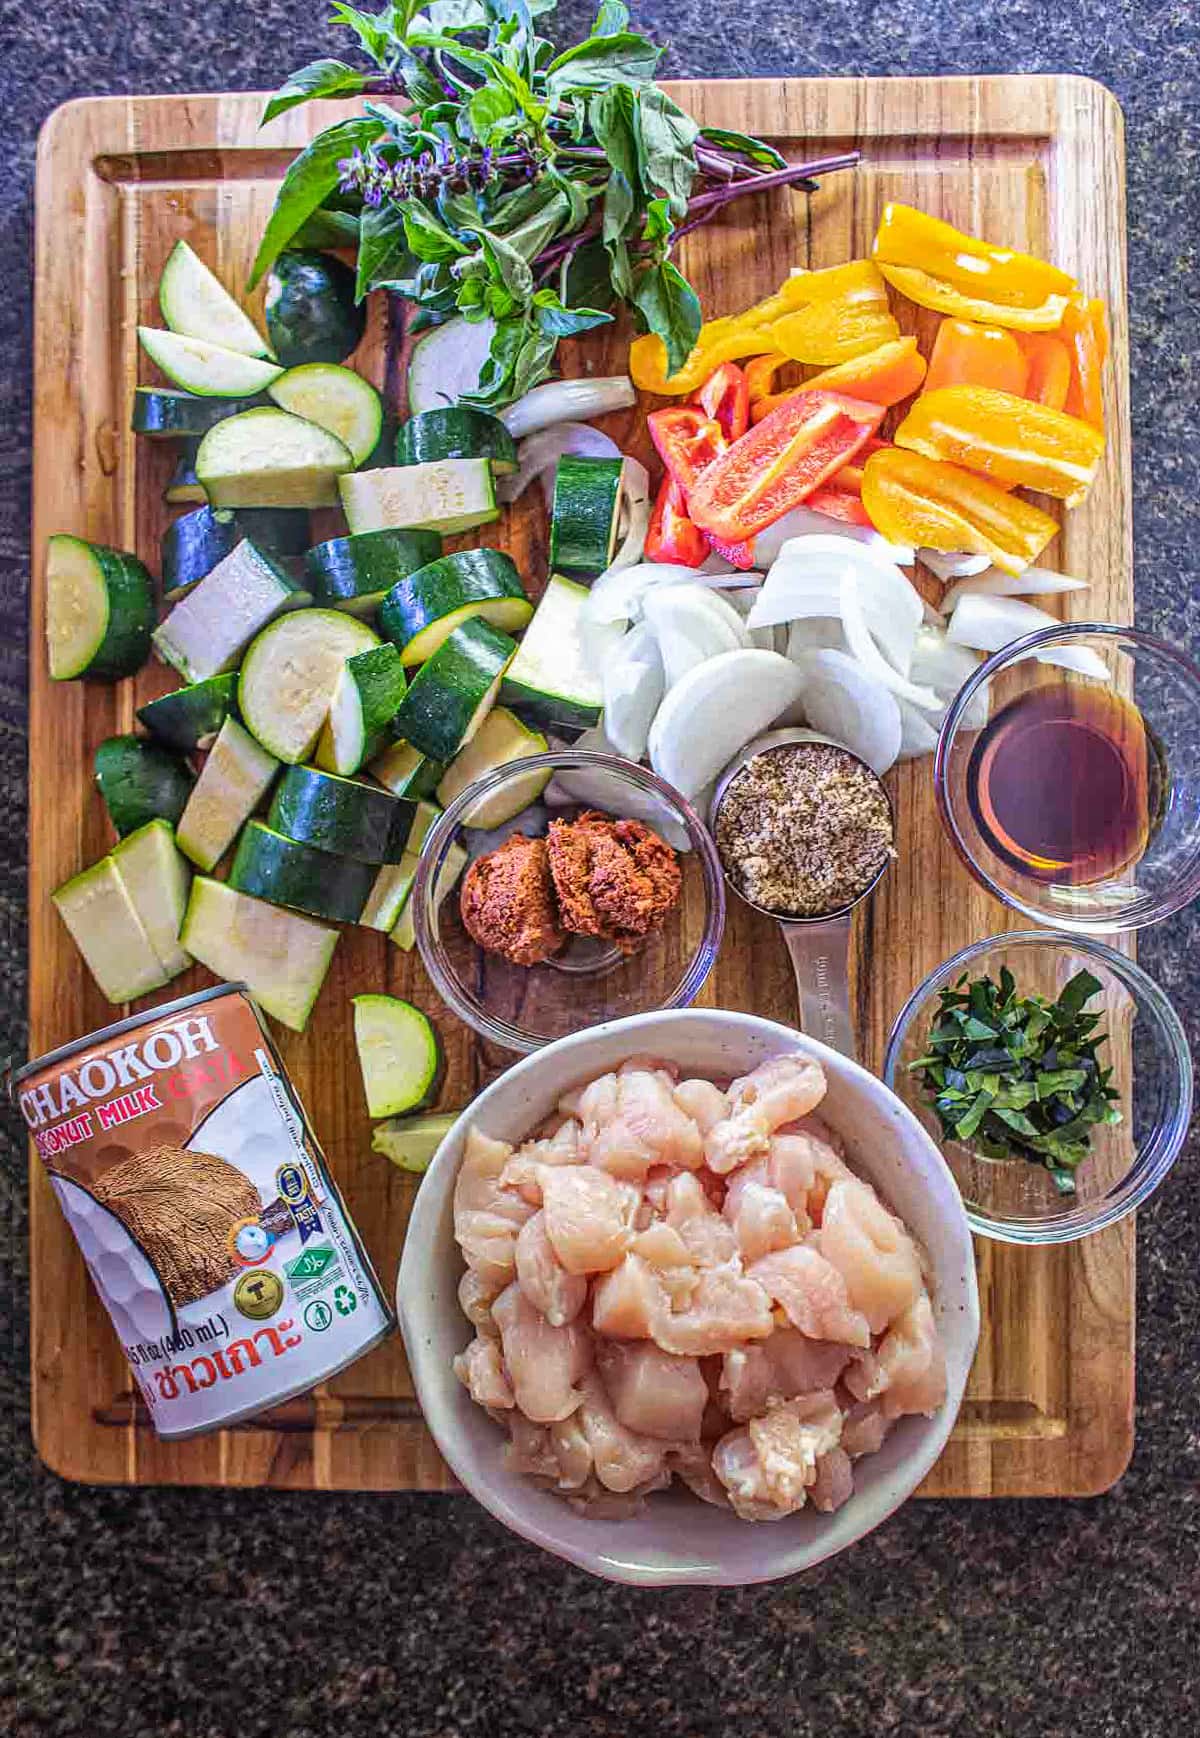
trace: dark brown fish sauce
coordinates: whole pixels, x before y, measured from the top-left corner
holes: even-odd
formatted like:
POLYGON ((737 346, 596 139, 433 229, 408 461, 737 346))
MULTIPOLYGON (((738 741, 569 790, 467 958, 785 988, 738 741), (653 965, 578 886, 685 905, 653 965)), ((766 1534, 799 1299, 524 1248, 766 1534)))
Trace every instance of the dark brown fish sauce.
POLYGON ((1088 885, 1114 878, 1139 860, 1147 847, 1162 802, 1164 783, 1161 750, 1137 708, 1103 685, 1064 680, 1046 682, 1023 693, 1000 709, 980 734, 971 752, 966 779, 967 801, 984 839, 1004 862, 1038 882, 1088 885))

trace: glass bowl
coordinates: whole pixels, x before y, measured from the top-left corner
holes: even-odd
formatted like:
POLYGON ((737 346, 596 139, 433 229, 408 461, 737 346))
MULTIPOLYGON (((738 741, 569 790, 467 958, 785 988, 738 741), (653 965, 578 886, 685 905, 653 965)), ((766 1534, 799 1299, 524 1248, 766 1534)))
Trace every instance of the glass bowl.
MULTIPOLYGON (((1077 623, 1030 633, 990 657, 959 691, 943 719, 934 759, 935 792, 942 821, 965 866, 996 899, 1040 923, 1078 933, 1127 932, 1164 919, 1200 895, 1200 667, 1160 639, 1116 625, 1077 623), (1072 746, 1040 787, 1056 832, 1068 827, 1072 796, 1092 835, 1097 814, 1115 815, 1127 801, 1148 819, 1124 860, 1116 852, 1111 869, 1100 856, 1086 879, 1069 880, 1052 855, 1039 860, 1036 874, 1028 858, 1004 852, 1004 829, 983 819, 978 775, 993 750, 980 726, 1037 689, 1044 701, 1067 709, 1074 728, 1072 746), (1113 739, 1094 729, 1097 707, 1105 692, 1126 702, 1123 753, 1118 755, 1113 739)), ((1047 739, 1026 716, 1006 800, 1018 817, 1038 800, 1037 770, 1054 764, 1042 750, 1047 739)))
POLYGON ((711 971, 721 943, 725 918, 724 880, 713 843, 699 815, 678 791, 650 771, 620 757, 589 750, 568 748, 515 761, 492 771, 459 795, 429 831, 412 897, 417 945, 430 980, 449 1007, 482 1037, 507 1050, 526 1054, 560 1037, 609 1020, 691 1004, 711 971), (662 927, 628 955, 609 942, 576 935, 555 958, 531 967, 517 966, 479 947, 462 926, 457 892, 438 902, 434 893, 450 850, 458 844, 473 858, 491 850, 510 834, 545 835, 552 817, 570 817, 590 807, 617 818, 642 819, 679 852, 683 878, 682 896, 662 927), (553 775, 542 796, 503 825, 486 833, 462 823, 478 802, 514 791, 542 770, 553 775))
POLYGON ((1116 1222, 1148 1199, 1173 1165, 1186 1135, 1192 1111, 1193 1071, 1186 1035, 1168 998, 1128 957, 1092 938, 1032 930, 990 937, 963 949, 931 973, 910 996, 892 1028, 882 1069, 885 1082, 918 1117, 942 1151, 959 1187, 973 1231, 1009 1243, 1041 1244, 1073 1241, 1116 1222), (1021 994, 1038 993, 1053 1001, 1071 977, 1086 967, 1103 985, 1088 1011, 1104 1011, 1100 1029, 1109 1033, 1108 1060, 1114 1067, 1113 1083, 1120 1091, 1124 1122, 1092 1130, 1093 1152, 1075 1172, 1076 1194, 1060 1196, 1048 1171, 1024 1159, 992 1160, 977 1153, 967 1144, 942 1139, 938 1117, 909 1063, 920 1057, 938 1006, 938 992, 963 976, 997 978, 1007 964, 1021 994))

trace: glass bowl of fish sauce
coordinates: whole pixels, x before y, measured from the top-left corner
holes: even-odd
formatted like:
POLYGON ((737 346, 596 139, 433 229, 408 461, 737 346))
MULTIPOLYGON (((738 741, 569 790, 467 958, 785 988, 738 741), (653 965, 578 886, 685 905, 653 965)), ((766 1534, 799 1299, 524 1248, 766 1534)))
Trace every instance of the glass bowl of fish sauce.
POLYGON ((1200 895, 1200 667, 1163 640, 1117 625, 1077 623, 1030 633, 990 657, 962 687, 943 719, 934 760, 935 793, 944 827, 966 867, 994 897, 1038 922, 1077 933, 1128 932, 1165 919, 1200 895))
MULTIPOLYGON (((1000 1242, 1035 1245, 1074 1241, 1115 1223, 1147 1201, 1173 1166, 1186 1136, 1192 1113, 1193 1067, 1185 1030, 1167 996, 1129 957, 1096 938, 1045 931, 1011 932, 975 942, 936 967, 912 993, 892 1027, 882 1070, 884 1082, 920 1120, 940 1149, 959 1187, 972 1231, 1000 1242), (1006 988, 1010 973, 1014 996, 1056 1004, 1068 985, 1087 972, 1098 987, 1079 1005, 1084 1017, 1098 1016, 1081 1049, 1093 1047, 1100 1074, 1110 1069, 1111 1104, 1121 1120, 1087 1126, 1086 1153, 1065 1176, 1020 1147, 998 1157, 983 1126, 980 1137, 958 1139, 948 1135, 928 1069, 916 1065, 938 1047, 931 1039, 944 1026, 947 992, 967 993, 982 980, 1006 988)), ((977 1088, 991 1091, 1019 1128, 1033 1098, 1056 1078, 1049 1070, 1088 1062, 1085 1054, 1054 1054, 1055 1032, 1052 1025, 1038 1042, 1037 1067, 1014 1070, 1004 1057, 979 1050, 980 1075, 950 1081, 978 1108, 977 1088), (1023 1082, 1016 1093, 1003 1087, 1020 1073, 1023 1082)), ((972 1026, 971 1035, 991 1047, 987 1032, 972 1026)), ((982 1005, 983 1025, 1002 1026, 982 1005)))
MULTIPOLYGON (((692 1004, 716 962, 726 922, 724 880, 714 844, 699 814, 676 789, 647 769, 614 754, 566 747, 503 764, 468 787, 441 814, 426 838, 411 898, 415 942, 433 985, 450 1008, 499 1054, 487 1059, 508 1067, 513 1051, 524 1055, 567 1035, 608 1021, 692 1004), (490 900, 475 899, 474 917, 465 905, 481 885, 470 873, 480 858, 494 856, 515 838, 549 841, 555 826, 575 822, 589 816, 610 833, 626 822, 652 832, 678 863, 675 897, 642 935, 582 934, 568 924, 557 944, 542 948, 528 890, 537 865, 499 863, 490 900), (519 923, 521 945, 505 954, 495 945, 519 923), (522 908, 516 911, 510 889, 518 891, 522 908)), ((542 912, 543 928, 556 914, 542 912)))

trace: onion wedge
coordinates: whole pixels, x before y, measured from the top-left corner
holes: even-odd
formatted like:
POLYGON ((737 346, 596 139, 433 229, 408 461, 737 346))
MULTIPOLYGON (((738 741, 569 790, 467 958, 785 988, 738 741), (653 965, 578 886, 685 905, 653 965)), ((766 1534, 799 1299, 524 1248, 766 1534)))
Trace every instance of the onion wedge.
MULTIPOLYGON (((623 569, 612 566, 594 581, 582 609, 584 619, 599 623, 636 619, 641 614, 645 597, 653 590, 684 584, 699 584, 708 589, 726 589, 731 582, 731 575, 713 573, 669 563, 640 563, 623 569)), ((740 574, 738 583, 757 586, 763 579, 762 573, 740 574)))
POLYGON ((710 606, 702 587, 694 585, 659 587, 644 598, 644 619, 653 629, 657 638, 668 693, 692 668, 710 659, 742 647, 742 625, 735 615, 735 626, 710 606))
POLYGON ((632 627, 604 669, 604 693, 603 729, 614 750, 637 762, 645 754, 650 726, 665 693, 665 676, 655 631, 647 622, 632 627))
POLYGON ((874 529, 835 521, 813 509, 801 505, 792 509, 757 535, 753 542, 755 565, 768 568, 788 540, 811 535, 833 536, 866 548, 901 567, 911 566, 915 558, 914 548, 890 544, 874 529))
POLYGON ((974 595, 1017 597, 1036 595, 1057 595, 1087 589, 1089 582, 1037 567, 1026 568, 1020 575, 1008 574, 994 567, 990 567, 977 575, 962 579, 953 584, 943 597, 942 608, 945 613, 952 612, 962 597, 974 595))
POLYGON ((878 649, 868 624, 860 594, 858 576, 848 567, 844 570, 840 592, 840 612, 849 650, 866 671, 894 694, 928 710, 939 711, 943 705, 933 689, 915 684, 899 672, 878 649))
POLYGON ((632 407, 636 402, 636 393, 627 375, 593 379, 564 379, 545 383, 535 387, 498 414, 511 434, 519 439, 557 423, 589 419, 613 411, 632 407))
POLYGON ((981 573, 990 565, 989 558, 984 555, 961 553, 949 553, 922 547, 916 550, 917 559, 940 580, 945 583, 981 573))
POLYGON ((914 638, 923 618, 923 603, 917 590, 894 563, 836 537, 823 535, 789 540, 770 570, 748 624, 753 627, 798 620, 806 616, 832 617, 840 614, 843 577, 849 573, 861 599, 866 623, 894 667, 903 675, 908 671, 914 638))
MULTIPOLYGON (((1040 629, 1061 629, 1065 624, 1050 614, 1016 598, 970 595, 961 599, 950 618, 948 637, 951 642, 989 653, 997 652, 1017 639, 1040 629)), ((1029 655, 1044 663, 1068 669, 1103 682, 1111 680, 1107 666, 1092 648, 1080 646, 1033 652, 1029 655)))
POLYGON ((806 651, 795 660, 804 682, 800 703, 810 725, 859 756, 878 776, 886 772, 899 756, 902 738, 902 721, 897 697, 871 676, 848 654, 833 649, 806 651))
POLYGON ((691 799, 709 785, 741 747, 765 730, 775 719, 801 698, 803 682, 798 668, 776 653, 749 648, 726 653, 693 668, 668 692, 650 731, 649 756, 655 771, 691 799))
POLYGON ((585 422, 562 422, 538 431, 522 441, 518 449, 518 469, 514 474, 497 478, 496 489, 498 498, 507 503, 518 499, 535 479, 540 480, 550 503, 554 485, 547 485, 547 477, 552 474, 560 457, 567 455, 592 458, 621 457, 617 444, 604 432, 585 422))

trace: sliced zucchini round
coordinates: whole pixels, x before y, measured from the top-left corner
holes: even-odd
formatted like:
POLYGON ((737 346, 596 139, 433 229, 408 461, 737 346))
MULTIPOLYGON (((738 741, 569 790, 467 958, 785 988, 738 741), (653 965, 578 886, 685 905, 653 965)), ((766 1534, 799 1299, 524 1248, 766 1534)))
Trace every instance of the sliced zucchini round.
POLYGON ((433 1025, 424 1013, 409 1003, 380 993, 353 997, 355 1037, 369 1116, 380 1119, 419 1109, 435 1095, 442 1068, 442 1051, 433 1025))
POLYGON ((354 467, 350 452, 336 436, 306 419, 266 406, 223 420, 204 437, 196 460, 196 472, 214 507, 307 508, 337 505, 337 477, 354 467))
POLYGON ((177 241, 164 267, 159 285, 159 304, 168 327, 175 333, 207 342, 250 357, 270 357, 270 348, 250 318, 185 240, 177 241))
POLYGON ((205 506, 174 519, 162 536, 161 564, 164 598, 174 602, 222 561, 244 537, 261 550, 280 557, 302 554, 308 546, 309 528, 307 511, 294 509, 215 509, 205 506))
POLYGON ((398 862, 416 814, 416 802, 399 800, 387 792, 367 783, 345 778, 308 766, 291 766, 285 773, 275 793, 268 816, 268 826, 291 839, 324 851, 376 865, 398 862))
POLYGON ((550 530, 550 566, 556 571, 596 575, 608 568, 616 547, 622 492, 624 461, 619 458, 590 458, 565 455, 558 461, 550 530))
MULTIPOLYGON (((494 706, 475 734, 449 765, 437 788, 437 799, 444 809, 468 787, 494 770, 513 761, 548 752, 547 737, 527 727, 514 713, 501 706, 494 706)), ((484 829, 496 828, 520 813, 540 796, 551 776, 551 768, 527 772, 505 790, 471 805, 462 816, 462 825, 484 829)))
POLYGON ((166 503, 172 505, 206 503, 208 494, 196 475, 195 462, 200 440, 195 437, 184 437, 178 443, 176 467, 163 491, 162 498, 166 503))
POLYGON ((379 1125, 372 1134, 372 1150, 383 1155, 399 1168, 409 1173, 422 1174, 427 1170, 442 1142, 458 1119, 458 1111, 393 1119, 379 1125))
POLYGON ((46 566, 46 628, 50 677, 58 681, 79 677, 110 682, 137 672, 148 658, 155 616, 152 577, 137 557, 63 533, 49 537, 46 566))
POLYGON ((443 763, 427 756, 407 742, 398 741, 373 760, 368 770, 370 774, 395 795, 420 799, 430 796, 435 792, 445 769, 443 763))
POLYGON ((372 614, 394 583, 441 556, 442 539, 435 531, 386 529, 336 538, 319 544, 306 553, 305 564, 311 590, 318 603, 360 615, 372 614))
MULTIPOLYGON (((323 253, 293 248, 281 253, 267 276, 264 310, 268 332, 280 361, 288 368, 314 363, 341 363, 357 346, 365 332, 366 308, 356 302, 356 274, 340 261, 323 253)), ((356 245, 357 220, 347 219, 349 238, 336 240, 338 246, 356 245)), ((341 219, 347 214, 319 214, 341 219)))
POLYGON ((488 458, 494 474, 509 474, 517 468, 516 442, 501 420, 485 412, 465 405, 422 411, 399 428, 395 445, 395 463, 401 466, 430 462, 448 458, 488 458))
POLYGON ((405 666, 417 666, 433 654, 453 630, 472 617, 480 617, 505 631, 514 632, 524 627, 533 616, 533 605, 526 596, 518 570, 510 557, 494 548, 480 548, 447 555, 397 581, 384 598, 379 611, 380 629, 399 647, 405 666))
POLYGON ((131 431, 149 438, 160 439, 203 436, 208 429, 227 417, 257 406, 260 401, 255 397, 224 399, 204 397, 186 391, 139 386, 134 390, 131 431))
POLYGON ((456 627, 421 668, 411 684, 395 720, 396 735, 434 759, 449 761, 477 730, 493 704, 503 676, 516 651, 515 643, 508 635, 482 619, 473 618, 456 627))
POLYGON ((263 391, 283 370, 274 363, 195 338, 140 325, 138 332, 139 341, 148 356, 174 384, 185 390, 204 397, 233 398, 254 396, 263 391))
POLYGON ((268 390, 269 397, 284 410, 304 418, 333 433, 351 453, 355 466, 360 466, 375 451, 381 435, 383 416, 382 399, 372 384, 351 369, 328 363, 310 363, 289 370, 272 383, 268 390))
POLYGON ((137 710, 137 717, 160 742, 182 753, 209 747, 227 718, 236 714, 236 695, 238 678, 236 673, 227 673, 185 686, 145 704, 137 710))
POLYGON ((250 819, 241 834, 229 873, 229 885, 239 892, 334 921, 357 922, 374 883, 377 867, 309 847, 286 837, 261 822, 250 819))
POLYGON ((315 756, 318 766, 347 777, 357 772, 391 737, 390 727, 406 692, 407 682, 401 656, 393 644, 383 644, 347 659, 339 676, 315 756))
POLYGON ((367 625, 344 613, 318 609, 300 609, 278 618, 263 629, 248 647, 241 669, 237 701, 242 718, 259 742, 280 760, 294 765, 308 758, 323 725, 345 660, 380 644, 379 638, 367 625))
POLYGON ((93 760, 96 782, 118 836, 122 837, 159 818, 175 825, 184 811, 195 781, 182 760, 158 744, 132 734, 112 736, 99 743, 93 760))

